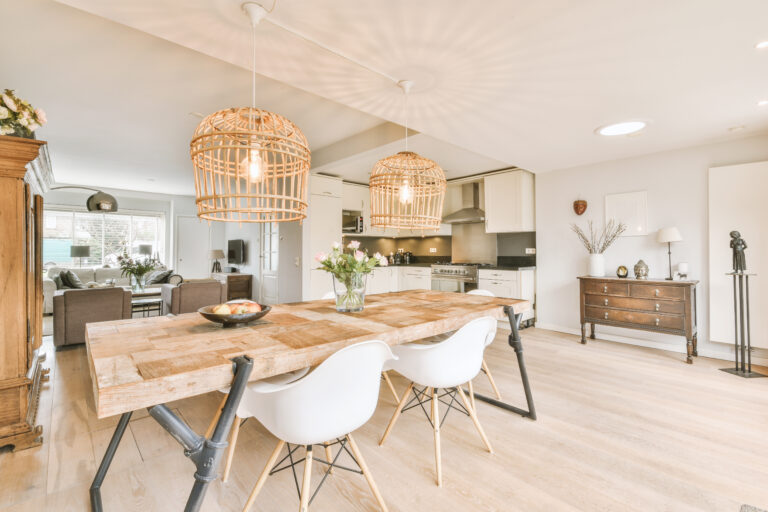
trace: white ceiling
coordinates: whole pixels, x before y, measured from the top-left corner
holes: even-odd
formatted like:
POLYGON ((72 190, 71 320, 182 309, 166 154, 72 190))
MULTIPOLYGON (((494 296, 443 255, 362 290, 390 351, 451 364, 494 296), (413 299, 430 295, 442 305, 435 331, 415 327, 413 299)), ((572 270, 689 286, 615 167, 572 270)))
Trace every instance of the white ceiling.
MULTIPOLYGON (((483 2, 451 0, 279 0, 269 20, 293 29, 394 78, 417 81, 411 100, 411 126, 424 134, 492 158, 538 172, 742 136, 768 129, 768 108, 757 108, 756 101, 768 96, 768 50, 755 51, 754 43, 768 39, 768 3, 764 0, 579 0, 490 0, 483 2), (592 130, 607 123, 636 118, 648 120, 651 125, 639 136, 608 139, 594 135, 592 130), (731 134, 728 127, 745 124, 745 130, 731 134)), ((258 26, 258 73, 378 117, 403 124, 400 92, 387 79, 323 50, 267 21, 258 26)), ((249 27, 235 0, 60 0, 66 3, 237 65, 250 67, 249 27)), ((195 70, 185 69, 192 83, 202 77, 195 70)))

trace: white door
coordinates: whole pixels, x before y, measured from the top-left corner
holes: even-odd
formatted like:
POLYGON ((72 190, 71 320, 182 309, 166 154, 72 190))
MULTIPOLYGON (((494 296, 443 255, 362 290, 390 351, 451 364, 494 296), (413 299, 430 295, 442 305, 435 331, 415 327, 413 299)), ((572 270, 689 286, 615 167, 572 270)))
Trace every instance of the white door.
POLYGON ((260 280, 260 302, 263 304, 275 304, 279 302, 278 285, 279 240, 279 230, 278 223, 265 223, 261 225, 260 268, 261 279, 260 280))
POLYGON ((194 216, 178 216, 176 223, 176 266, 175 271, 185 279, 197 279, 210 277, 209 259, 210 247, 210 228, 207 223, 194 216))

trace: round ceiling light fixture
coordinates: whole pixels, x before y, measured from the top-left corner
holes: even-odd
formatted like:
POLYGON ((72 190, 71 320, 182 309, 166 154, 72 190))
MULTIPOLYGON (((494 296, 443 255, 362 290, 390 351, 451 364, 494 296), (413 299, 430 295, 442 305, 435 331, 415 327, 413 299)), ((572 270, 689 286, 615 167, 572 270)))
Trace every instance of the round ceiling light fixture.
POLYGON ((768 106, 768 99, 766 99, 758 101, 757 105, 761 107, 763 107, 768 106))
POLYGON ((764 49, 768 48, 768 40, 764 41, 762 41, 757 43, 755 46, 756 49, 764 49))
POLYGON ((630 135, 641 131, 647 126, 647 122, 636 120, 625 121, 602 126, 596 129, 594 133, 605 136, 615 136, 630 135))

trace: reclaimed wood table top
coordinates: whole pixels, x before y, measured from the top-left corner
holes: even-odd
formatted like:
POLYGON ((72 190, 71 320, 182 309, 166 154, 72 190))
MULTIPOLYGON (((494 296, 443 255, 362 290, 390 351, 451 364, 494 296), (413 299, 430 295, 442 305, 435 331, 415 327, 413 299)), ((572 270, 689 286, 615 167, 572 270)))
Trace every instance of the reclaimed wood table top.
POLYGON ((337 313, 333 299, 275 305, 270 313, 258 321, 241 327, 223 328, 196 313, 94 323, 86 325, 86 343, 97 414, 101 418, 202 394, 230 386, 232 380, 233 358, 245 354, 255 360, 250 380, 257 380, 320 363, 336 351, 354 343, 377 339, 393 345, 409 342, 456 330, 472 319, 490 315, 498 319, 507 318, 503 308, 508 305, 517 315, 531 308, 528 301, 424 290, 367 295, 364 311, 356 313, 337 313))

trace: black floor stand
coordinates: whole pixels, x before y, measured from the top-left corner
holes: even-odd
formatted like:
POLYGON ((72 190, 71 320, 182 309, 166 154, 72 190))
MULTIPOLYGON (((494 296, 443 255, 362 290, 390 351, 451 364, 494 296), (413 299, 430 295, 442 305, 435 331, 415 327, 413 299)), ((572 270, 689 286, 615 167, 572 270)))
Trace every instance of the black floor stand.
MULTIPOLYGON (((183 446, 185 455, 195 464, 196 470, 194 475, 195 481, 184 510, 188 512, 197 512, 201 507, 208 484, 216 478, 220 459, 227 445, 227 440, 235 415, 253 366, 253 360, 245 356, 239 356, 233 360, 234 380, 220 417, 209 440, 193 431, 184 420, 175 415, 166 405, 159 405, 149 408, 149 414, 183 446)), ((133 412, 122 414, 90 489, 91 508, 92 512, 102 512, 101 486, 133 412)))
POLYGON ((756 275, 740 272, 732 272, 727 274, 733 277, 733 288, 735 328, 734 332, 735 366, 731 368, 723 368, 722 371, 745 378, 760 378, 768 376, 752 371, 751 360, 751 342, 750 319, 749 290, 749 277, 756 275))
POLYGON ((508 316, 511 328, 511 332, 509 336, 509 344, 515 351, 526 398, 528 410, 521 409, 512 405, 481 394, 473 393, 476 399, 531 419, 536 420, 536 413, 530 386, 523 356, 523 348, 519 330, 522 314, 515 314, 510 306, 505 309, 508 316))

